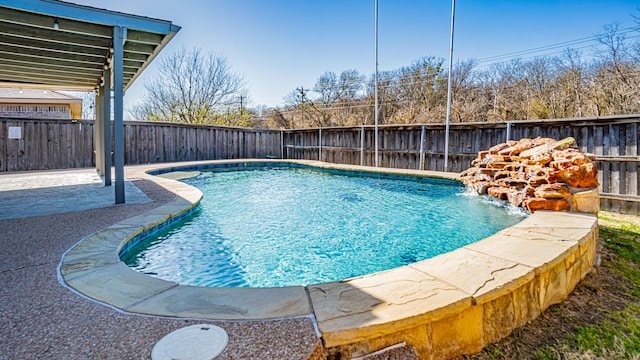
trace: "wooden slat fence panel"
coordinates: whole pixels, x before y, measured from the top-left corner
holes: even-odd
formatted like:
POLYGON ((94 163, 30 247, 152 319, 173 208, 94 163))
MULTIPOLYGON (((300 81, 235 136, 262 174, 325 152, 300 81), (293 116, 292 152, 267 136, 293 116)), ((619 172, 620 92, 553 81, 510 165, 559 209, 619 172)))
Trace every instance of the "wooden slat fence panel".
MULTIPOLYGON (((125 121, 125 165, 182 161, 244 158, 263 158, 276 155, 287 158, 317 160, 320 156, 327 162, 369 166, 375 165, 375 132, 373 126, 328 128, 318 129, 283 130, 265 130, 204 126, 193 126, 168 123, 125 121), (360 142, 364 131, 364 145, 360 142), (322 155, 318 150, 322 144, 322 155)), ((596 154, 603 209, 637 213, 640 206, 639 155, 640 115, 587 119, 572 119, 511 122, 510 139, 540 136, 558 138, 574 136, 582 151, 596 154)), ((93 121, 78 120, 0 118, 0 171, 16 171, 89 167, 95 166, 93 131, 93 121), (8 128, 13 126, 22 127, 22 139, 8 139, 8 128)), ((383 125, 379 127, 380 166, 411 169, 444 170, 445 125, 441 124, 419 125, 383 125), (421 133, 425 127, 425 137, 422 145, 424 161, 420 163, 421 133)), ((478 152, 498 143, 506 141, 507 123, 457 123, 450 126, 449 157, 449 171, 460 172, 467 168, 478 152)))
POLYGON ((94 166, 93 121, 79 121, 48 119, 37 120, 31 119, 7 118, 0 118, 0 171, 19 171, 87 167, 94 166), (8 130, 11 126, 21 128, 22 135, 21 139, 8 139, 8 130))
MULTIPOLYGON (((511 122, 510 139, 548 137, 559 139, 570 136, 574 137, 582 151, 595 154, 602 200, 601 205, 603 209, 637 214, 640 206, 640 191, 638 150, 640 127, 640 117, 635 115, 588 119, 570 119, 511 122)), ((441 124, 420 125, 384 125, 379 127, 379 143, 380 165, 386 167, 420 169, 420 127, 425 126, 426 135, 423 146, 424 166, 426 170, 444 170, 445 127, 441 124)), ((448 171, 460 172, 468 168, 478 152, 507 139, 507 123, 465 123, 450 125, 448 171)), ((361 127, 346 128, 323 128, 323 160, 328 162, 360 165, 361 127)), ((294 159, 318 159, 318 129, 285 130, 286 157, 294 159)), ((375 135, 373 126, 365 126, 364 155, 364 165, 373 166, 375 162, 375 135)))
MULTIPOLYGON (((184 161, 225 159, 254 157, 263 158, 271 154, 281 155, 281 132, 277 130, 265 130, 204 126, 193 126, 169 123, 124 121, 125 165, 184 161)), ((0 118, 0 171, 18 171, 91 167, 95 166, 94 122, 90 120, 36 119, 0 118), (22 139, 8 139, 8 127, 22 127, 22 139)))

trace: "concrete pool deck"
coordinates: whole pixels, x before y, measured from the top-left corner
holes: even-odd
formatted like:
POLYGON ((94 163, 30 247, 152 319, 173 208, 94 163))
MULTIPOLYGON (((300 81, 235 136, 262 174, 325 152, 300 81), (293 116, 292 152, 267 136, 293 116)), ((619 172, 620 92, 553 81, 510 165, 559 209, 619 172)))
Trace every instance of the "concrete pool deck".
POLYGON ((109 226, 152 210, 175 199, 175 195, 149 181, 133 177, 125 167, 125 178, 146 195, 147 201, 134 204, 133 197, 127 197, 127 204, 114 205, 114 187, 97 187, 90 191, 63 191, 66 201, 57 201, 61 195, 55 191, 56 186, 95 187, 96 169, 82 169, 9 173, 0 173, 0 186, 12 190, 0 190, 0 208, 12 213, 11 218, 0 219, 0 240, 3 252, 0 266, 0 359, 148 359, 153 346, 168 333, 186 326, 206 322, 222 327, 229 335, 229 344, 218 360, 243 359, 303 359, 314 358, 314 352, 322 349, 312 321, 308 318, 299 318, 259 321, 218 321, 187 318, 167 318, 126 313, 90 300, 71 291, 59 282, 57 272, 62 254, 81 239, 109 226), (51 184, 39 200, 29 196, 16 197, 20 194, 30 194, 33 189, 41 189, 43 184, 51 184), (51 198, 48 215, 42 215, 38 207, 51 198), (18 197, 22 203, 16 203, 18 197))
MULTIPOLYGON (((202 165, 221 162, 176 163, 128 167, 128 176, 150 181, 177 195, 174 199, 152 210, 104 228, 75 245, 64 256, 59 269, 63 281, 73 289, 93 299, 127 312, 170 317, 221 320, 261 320, 286 318, 311 319, 317 326, 329 355, 350 357, 363 356, 399 343, 406 343, 413 347, 420 358, 446 358, 480 351, 482 347, 507 335, 514 329, 534 318, 551 305, 562 301, 591 268, 595 260, 597 244, 597 218, 590 214, 539 211, 520 223, 478 242, 428 260, 391 270, 338 282, 299 287, 267 289, 226 289, 183 286, 143 275, 128 268, 117 258, 117 251, 137 234, 183 214, 198 203, 202 195, 197 189, 171 179, 147 175, 148 170, 202 165)), ((457 174, 385 169, 384 172, 457 179, 457 174)), ((295 162, 314 166, 378 172, 383 170, 306 161, 295 162)))

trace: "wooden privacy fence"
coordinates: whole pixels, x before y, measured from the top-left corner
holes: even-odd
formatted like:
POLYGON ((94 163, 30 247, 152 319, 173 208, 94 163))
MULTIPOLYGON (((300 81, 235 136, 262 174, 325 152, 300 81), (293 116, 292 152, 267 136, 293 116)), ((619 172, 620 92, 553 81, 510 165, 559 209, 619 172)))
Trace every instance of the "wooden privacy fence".
MULTIPOLYGON (((527 121, 504 123, 473 123, 451 124, 448 157, 448 171, 460 172, 468 168, 478 152, 508 139, 532 138, 540 136, 558 139, 571 136, 575 138, 582 151, 595 154, 600 186, 602 209, 629 213, 640 214, 640 184, 638 180, 638 169, 640 162, 638 146, 640 115, 585 119, 574 119, 527 121)), ((284 156, 293 159, 314 159, 328 162, 371 166, 375 165, 375 132, 372 126, 292 130, 286 130, 283 135, 284 156)), ((385 167, 444 171, 445 124, 425 125, 385 125, 379 127, 379 146, 380 166, 385 167)))
MULTIPOLYGON (((125 161, 126 165, 169 162, 246 158, 263 158, 269 155, 282 156, 281 132, 276 130, 263 130, 207 126, 193 126, 169 123, 124 121, 125 161)), ((0 118, 0 171, 15 171, 57 169, 91 167, 95 166, 94 121, 88 120, 26 119, 0 118), (18 139, 8 135, 16 135, 20 132, 18 139)))
POLYGON ((172 123, 142 122, 125 122, 125 164, 138 164, 204 160, 257 158, 264 158, 268 156, 282 157, 281 131, 277 130, 268 130, 197 125, 184 125, 172 123))
MULTIPOLYGON (((375 134, 373 126, 288 130, 271 130, 185 125, 171 123, 124 121, 125 164, 138 164, 204 160, 277 157, 318 160, 336 163, 374 166, 375 134)), ((582 151, 596 154, 603 209, 640 214, 640 197, 638 144, 640 115, 601 118, 533 121, 523 121, 508 123, 476 123, 450 124, 448 171, 460 172, 468 168, 478 152, 507 139, 533 138, 539 136, 556 138, 575 137, 582 151)), ((95 166, 94 122, 89 120, 26 119, 0 118, 0 171, 16 171, 91 167, 95 166)), ((422 125, 385 125, 379 127, 379 145, 380 165, 384 167, 435 170, 444 170, 445 125, 441 124, 422 125)))
POLYGON ((17 171, 55 169, 91 167, 95 165, 94 156, 93 121, 81 121, 49 119, 30 119, 0 118, 0 171, 17 171))

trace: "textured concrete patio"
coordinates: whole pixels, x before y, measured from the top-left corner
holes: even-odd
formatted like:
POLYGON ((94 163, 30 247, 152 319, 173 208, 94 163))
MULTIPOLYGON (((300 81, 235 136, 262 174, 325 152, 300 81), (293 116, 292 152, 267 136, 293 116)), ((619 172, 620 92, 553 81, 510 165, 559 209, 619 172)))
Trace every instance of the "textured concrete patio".
POLYGON ((308 318, 296 318, 260 321, 217 321, 188 318, 171 318, 131 314, 106 306, 70 290, 59 281, 57 270, 63 253, 80 240, 103 229, 154 209, 175 199, 175 195, 152 182, 127 175, 127 204, 114 205, 113 188, 106 188, 98 183, 95 169, 0 174, 0 213, 4 219, 0 219, 0 241, 3 251, 0 269, 0 359, 148 359, 155 343, 169 333, 185 326, 205 322, 222 327, 229 333, 229 345, 217 359, 297 359, 318 358, 322 349, 312 321, 308 318), (91 191, 67 191, 66 187, 87 188, 91 191), (41 204, 48 204, 47 214, 42 213, 41 204), (132 185, 141 197, 129 191, 132 185), (32 191, 45 188, 36 197, 32 191), (59 193, 55 190, 64 185, 59 193))
MULTIPOLYGON (((0 200, 0 220, 47 215, 101 208, 114 205, 114 192, 113 187, 105 187, 102 179, 96 171, 92 169, 9 173, 0 175, 0 192, 3 196, 0 200)), ((153 202, 148 196, 130 181, 125 181, 125 192, 128 204, 140 204, 153 202)))

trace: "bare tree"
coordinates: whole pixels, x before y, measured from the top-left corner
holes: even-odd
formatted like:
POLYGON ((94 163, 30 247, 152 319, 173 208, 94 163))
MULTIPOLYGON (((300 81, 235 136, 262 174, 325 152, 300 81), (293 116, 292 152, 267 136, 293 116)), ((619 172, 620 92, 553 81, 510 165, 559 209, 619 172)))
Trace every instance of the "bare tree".
POLYGON ((486 115, 488 121, 513 120, 521 116, 514 113, 521 101, 522 97, 526 98, 526 94, 519 89, 525 89, 525 75, 526 73, 524 64, 518 59, 507 62, 494 64, 480 75, 483 83, 482 95, 489 104, 486 115))
POLYGON ((227 60, 223 56, 210 53, 205 55, 199 48, 188 50, 184 48, 171 54, 160 62, 159 74, 153 79, 145 84, 146 92, 143 96, 143 103, 135 109, 135 115, 143 119, 176 122, 192 124, 215 124, 236 100, 240 95, 245 93, 244 80, 238 75, 232 72, 227 60))
POLYGON ((598 40, 602 46, 600 57, 601 62, 598 65, 599 69, 596 73, 594 81, 599 88, 597 97, 600 103, 599 107, 603 108, 608 114, 627 113, 637 110, 638 92, 638 62, 634 63, 629 48, 625 33, 620 28, 620 24, 615 22, 604 27, 603 32, 598 35, 598 40))
POLYGON ((81 92, 79 97, 82 99, 82 119, 94 119, 96 114, 95 103, 96 105, 96 95, 95 91, 90 91, 86 92, 81 92))
POLYGON ((350 115, 342 110, 353 105, 363 86, 364 77, 356 70, 350 69, 344 71, 338 76, 333 72, 327 72, 318 79, 313 89, 314 92, 318 94, 318 97, 310 102, 309 105, 313 111, 312 115, 315 119, 315 123, 319 126, 339 125, 332 123, 332 119, 338 114, 347 119, 350 115))
MULTIPOLYGON (((640 113, 640 43, 637 36, 627 36, 633 29, 620 29, 618 22, 603 27, 603 32, 596 36, 599 53, 584 59, 578 50, 567 49, 559 56, 539 56, 531 59, 515 58, 504 62, 491 64, 483 70, 477 70, 477 62, 473 60, 458 62, 452 71, 452 120, 461 122, 482 121, 513 121, 529 119, 562 118, 640 113)), ((379 124, 443 122, 445 118, 447 83, 443 60, 435 57, 423 57, 409 66, 379 73, 378 79, 379 111, 379 124)), ((291 126, 325 126, 371 124, 374 117, 374 76, 368 77, 364 91, 345 89, 347 75, 344 71, 340 76, 328 71, 320 77, 312 90, 319 96, 311 97, 300 88, 290 94, 288 106, 281 112, 292 119, 291 126)), ((640 32, 640 17, 633 17, 638 25, 636 30, 640 32)))
POLYGON ((400 107, 395 114, 392 122, 397 123, 403 123, 428 122, 432 121, 435 114, 444 113, 446 105, 446 76, 443 65, 445 60, 441 58, 429 57, 423 57, 418 60, 408 67, 404 67, 394 72, 395 78, 391 91, 397 95, 391 97, 396 99, 400 103, 400 107))
POLYGON ((285 111, 278 110, 278 113, 282 115, 286 112, 289 116, 288 123, 292 125, 292 127, 301 127, 320 126, 313 121, 312 109, 308 95, 309 88, 308 90, 303 87, 298 87, 290 92, 284 97, 283 101, 285 105, 285 111))
POLYGON ((585 95, 587 82, 586 80, 587 72, 586 64, 582 61, 580 52, 572 49, 566 49, 561 56, 556 59, 557 76, 556 81, 562 93, 562 97, 565 109, 563 117, 580 117, 584 116, 585 95))
POLYGON ((96 95, 95 91, 63 91, 63 92, 75 97, 82 99, 82 103, 81 116, 82 119, 95 119, 95 111, 96 95))
POLYGON ((284 129, 289 129, 293 128, 293 127, 289 118, 288 120, 285 115, 277 108, 273 108, 271 116, 270 118, 273 123, 274 123, 274 127, 284 129))
POLYGON ((477 84, 474 68, 476 67, 477 61, 473 59, 465 61, 458 61, 453 68, 452 79, 452 118, 460 122, 482 121, 483 117, 483 113, 486 113, 486 102, 481 101, 480 88, 477 84))
MULTIPOLYGON (((393 122, 393 119, 396 113, 402 106, 399 100, 397 90, 397 77, 395 72, 391 71, 386 71, 378 73, 378 116, 379 124, 389 124, 393 122)), ((367 103, 371 104, 370 110, 372 115, 367 118, 374 120, 375 106, 375 81, 372 76, 367 85, 367 95, 368 99, 367 103)))
POLYGON ((337 75, 333 72, 326 72, 318 79, 313 89, 313 91, 319 95, 316 100, 309 103, 310 106, 313 110, 314 123, 318 126, 329 126, 333 115, 332 108, 341 96, 341 89, 337 75))

